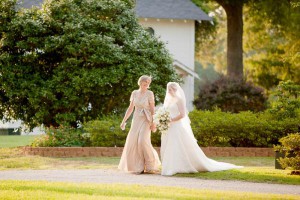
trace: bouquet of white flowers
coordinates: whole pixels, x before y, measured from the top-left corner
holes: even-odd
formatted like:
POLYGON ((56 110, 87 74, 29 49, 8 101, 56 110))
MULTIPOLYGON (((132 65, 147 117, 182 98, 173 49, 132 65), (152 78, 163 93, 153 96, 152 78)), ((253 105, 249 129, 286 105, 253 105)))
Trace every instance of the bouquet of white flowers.
POLYGON ((164 107, 160 107, 156 112, 153 117, 155 118, 153 120, 156 125, 157 129, 163 134, 165 134, 169 128, 171 119, 169 111, 165 108, 164 107))

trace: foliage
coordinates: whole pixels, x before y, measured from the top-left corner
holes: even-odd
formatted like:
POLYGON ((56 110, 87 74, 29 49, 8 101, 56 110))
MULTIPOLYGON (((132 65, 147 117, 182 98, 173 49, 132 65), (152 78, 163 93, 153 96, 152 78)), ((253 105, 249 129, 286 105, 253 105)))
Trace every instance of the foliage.
MULTIPOLYGON (((299 61, 300 42, 299 38, 300 32, 299 19, 300 21, 300 11, 299 0, 286 1, 274 0, 251 1, 221 0, 193 0, 202 8, 211 5, 215 6, 209 6, 210 13, 214 15, 214 19, 217 21, 215 35, 208 35, 211 37, 204 42, 196 52, 196 59, 205 67, 211 65, 219 72, 226 73, 226 46, 227 40, 226 36, 227 32, 226 27, 227 17, 223 8, 219 6, 226 3, 233 5, 242 2, 244 3, 243 16, 244 31, 243 34, 243 53, 245 69, 244 74, 247 79, 251 79, 254 83, 258 84, 268 90, 270 90, 282 80, 292 80, 299 84, 300 70, 300 59, 299 61)), ((227 49, 227 53, 230 53, 227 49)))
MULTIPOLYGON (((279 158, 278 160, 280 164, 284 169, 286 168, 290 168, 293 170, 300 170, 300 133, 296 133, 292 134, 289 134, 289 135, 282 138, 280 138, 279 142, 282 144, 275 147, 279 147, 281 152, 285 154, 285 157, 283 158, 279 158), (295 156, 288 156, 292 153, 295 156)), ((295 171, 294 174, 296 174, 295 171)))
POLYGON ((10 0, 3 0, 1 4, 0 21, 1 25, 0 62, 1 77, 0 88, 0 118, 13 119, 20 119, 31 128, 43 124, 47 127, 68 123, 75 127, 78 121, 82 122, 86 120, 94 119, 105 114, 122 112, 127 105, 131 90, 138 88, 137 80, 140 75, 145 74, 151 75, 155 84, 151 87, 157 96, 157 101, 163 99, 166 83, 178 79, 172 64, 172 60, 163 43, 149 34, 139 25, 133 9, 133 4, 126 0, 113 1, 107 0, 85 0, 81 1, 71 0, 46 1, 41 8, 21 9, 16 13, 11 11, 16 9, 10 0))
POLYGON ((90 135, 91 145, 92 146, 109 147, 116 146, 121 147, 119 146, 124 146, 127 134, 129 131, 130 127, 130 123, 127 123, 125 130, 123 132, 120 128, 120 123, 122 120, 120 117, 116 116, 107 116, 97 120, 89 121, 83 125, 84 129, 85 132, 90 135))
MULTIPOLYGON (((123 147, 125 144, 126 138, 128 133, 130 129, 131 123, 129 119, 128 121, 125 129, 123 132, 120 128, 120 123, 122 120, 122 118, 118 116, 105 116, 107 117, 102 117, 101 119, 89 121, 83 125, 84 129, 85 132, 90 136, 91 146, 110 147, 115 146, 119 147, 123 147)), ((161 144, 161 134, 158 130, 157 132, 151 134, 151 142, 153 146, 159 147, 161 144)))
POLYGON ((199 94, 200 92, 200 88, 202 88, 204 84, 205 84, 210 81, 214 81, 219 78, 220 74, 221 73, 216 72, 213 65, 210 64, 210 65, 206 67, 202 64, 198 63, 200 62, 195 62, 195 72, 198 74, 199 78, 194 80, 194 94, 199 94))
POLYGON ((215 39, 216 32, 218 24, 218 22, 216 18, 211 15, 212 13, 209 11, 215 8, 215 5, 213 4, 206 3, 200 0, 191 0, 206 13, 211 17, 211 21, 202 21, 200 22, 196 21, 195 28, 195 45, 196 51, 200 51, 202 47, 202 45, 209 41, 213 38, 215 39))
POLYGON ((246 7, 244 16, 245 20, 245 46, 247 69, 248 75, 255 82, 269 90, 278 84, 280 80, 287 80, 289 79, 299 84, 300 82, 300 73, 299 68, 300 58, 299 54, 300 46, 300 41, 298 36, 300 32, 299 22, 300 18, 300 7, 294 6, 295 1, 281 1, 266 0, 262 1, 254 1, 246 7))
POLYGON ((245 80, 238 79, 225 76, 220 76, 218 79, 211 83, 207 83, 202 86, 198 95, 194 102, 197 109, 206 110, 213 110, 214 107, 218 107, 225 112, 231 112, 235 113, 248 110, 256 112, 264 110, 266 107, 266 98, 263 92, 262 88, 255 86, 250 82, 246 82, 245 80))
MULTIPOLYGON (((205 29, 206 24, 202 25, 202 21, 200 24, 196 23, 196 51, 195 53, 196 59, 203 67, 205 69, 212 66, 216 71, 221 72, 226 72, 226 65, 223 63, 226 63, 226 56, 224 52, 226 48, 226 41, 227 41, 225 32, 226 22, 226 15, 224 11, 220 5, 216 3, 212 2, 205 2, 201 0, 193 0, 194 3, 206 11, 212 17, 213 21, 211 25, 214 29, 213 31, 206 33, 202 32, 202 29, 205 29)), ((209 23, 208 21, 204 23, 209 23)))
POLYGON ((290 118, 294 118, 299 117, 300 111, 300 86, 289 80, 288 81, 282 82, 278 85, 273 95, 274 95, 276 99, 272 101, 270 111, 273 114, 279 119, 290 118))
POLYGON ((293 119, 276 120, 268 111, 261 113, 253 113, 249 111, 245 112, 241 112, 237 114, 227 113, 218 109, 213 111, 207 111, 195 110, 189 113, 189 115, 193 132, 200 146, 222 146, 245 147, 272 147, 272 144, 278 144, 278 140, 289 133, 297 131, 298 126, 300 119, 300 117, 293 119))
POLYGON ((90 146, 90 142, 89 135, 85 133, 82 132, 84 131, 80 128, 72 128, 61 126, 57 128, 52 127, 46 128, 45 134, 39 136, 35 138, 31 145, 33 147, 62 147, 81 146, 90 146))
POLYGON ((18 0, 5 0, 0 2, 0 39, 3 40, 1 39, 5 36, 4 33, 8 29, 9 25, 13 18, 16 14, 16 8, 15 10, 16 1, 18 0))

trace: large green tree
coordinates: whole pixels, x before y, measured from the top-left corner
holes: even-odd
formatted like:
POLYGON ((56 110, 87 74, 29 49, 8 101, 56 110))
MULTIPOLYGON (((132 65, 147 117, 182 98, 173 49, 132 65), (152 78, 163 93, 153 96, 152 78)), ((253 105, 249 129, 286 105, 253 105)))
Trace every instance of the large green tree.
POLYGON ((257 3, 250 7, 246 7, 244 16, 245 26, 245 33, 244 37, 245 43, 245 64, 249 77, 255 82, 269 90, 278 84, 280 80, 291 80, 299 84, 300 82, 300 36, 300 28, 299 24, 300 18, 300 0, 288 2, 282 1, 282 4, 272 5, 273 1, 265 1, 257 3), (280 14, 273 15, 273 11, 280 14))
POLYGON ((243 78, 243 40, 242 41, 243 33, 243 5, 249 0, 192 0, 198 5, 204 5, 200 2, 207 2, 212 1, 217 3, 222 6, 226 13, 227 17, 227 75, 233 77, 239 78, 243 78))
POLYGON ((41 8, 25 9, 16 10, 15 0, 1 0, 0 25, 1 40, 0 47, 0 73, 1 77, 0 88, 1 97, 0 102, 0 118, 11 119, 21 119, 26 124, 32 127, 42 124, 46 126, 57 126, 63 123, 68 123, 75 126, 77 121, 96 118, 100 115, 123 111, 128 104, 130 92, 137 88, 137 80, 141 74, 152 75, 155 83, 152 89, 155 93, 158 101, 163 98, 166 82, 173 80, 177 80, 177 76, 172 66, 172 60, 163 43, 159 41, 149 34, 139 25, 133 9, 133 3, 128 0, 68 0, 46 1, 41 8))
POLYGON ((299 0, 192 0, 198 5, 204 5, 203 2, 215 2, 222 6, 226 12, 227 18, 227 75, 234 77, 242 78, 244 73, 243 58, 243 13, 245 5, 246 6, 258 12, 253 12, 254 15, 259 15, 263 20, 267 21, 271 21, 272 24, 276 26, 281 26, 285 24, 286 27, 290 25, 286 19, 290 14, 289 10, 286 9, 289 8, 294 4, 299 3, 299 0))

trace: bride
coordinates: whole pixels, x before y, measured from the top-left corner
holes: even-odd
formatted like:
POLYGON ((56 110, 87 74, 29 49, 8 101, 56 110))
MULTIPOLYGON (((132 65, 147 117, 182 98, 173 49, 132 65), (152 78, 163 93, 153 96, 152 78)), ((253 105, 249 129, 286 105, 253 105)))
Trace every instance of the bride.
POLYGON ((227 170, 235 168, 242 168, 242 166, 238 166, 231 164, 222 162, 218 162, 207 157, 206 156, 198 145, 196 140, 194 136, 190 125, 190 121, 187 114, 186 103, 186 99, 183 91, 179 84, 175 82, 169 82, 167 85, 167 90, 164 102, 164 107, 170 112, 171 118, 170 126, 167 132, 161 136, 161 151, 162 169, 161 174, 169 176, 178 173, 193 173, 201 171, 206 171, 211 172, 216 171, 227 170))

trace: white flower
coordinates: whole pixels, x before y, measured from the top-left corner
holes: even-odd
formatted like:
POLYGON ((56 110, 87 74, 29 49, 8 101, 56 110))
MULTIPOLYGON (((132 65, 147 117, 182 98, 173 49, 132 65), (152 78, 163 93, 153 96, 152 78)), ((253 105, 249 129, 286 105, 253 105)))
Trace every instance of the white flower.
POLYGON ((156 112, 154 115, 154 117, 153 121, 156 125, 157 129, 163 134, 166 134, 168 129, 169 129, 171 119, 169 111, 165 108, 164 107, 160 107, 156 112))

